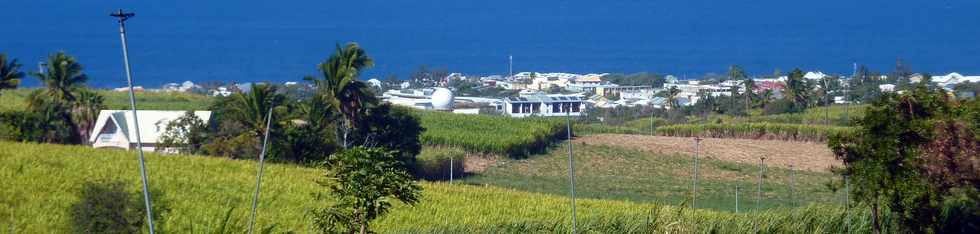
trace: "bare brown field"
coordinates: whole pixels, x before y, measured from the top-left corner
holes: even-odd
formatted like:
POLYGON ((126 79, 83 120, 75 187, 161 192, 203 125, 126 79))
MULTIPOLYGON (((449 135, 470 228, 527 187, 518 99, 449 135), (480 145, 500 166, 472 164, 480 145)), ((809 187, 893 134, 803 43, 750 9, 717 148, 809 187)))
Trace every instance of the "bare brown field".
MULTIPOLYGON (((704 138, 701 144, 701 151, 704 156, 721 160, 741 163, 758 164, 761 157, 765 157, 766 166, 820 172, 826 172, 833 166, 841 166, 840 162, 834 158, 833 154, 825 144, 771 140, 731 139, 723 138, 704 138)), ((617 134, 597 134, 575 138, 574 142, 582 144, 615 146, 646 151, 661 155, 681 154, 694 155, 695 140, 690 137, 673 137, 617 134)))

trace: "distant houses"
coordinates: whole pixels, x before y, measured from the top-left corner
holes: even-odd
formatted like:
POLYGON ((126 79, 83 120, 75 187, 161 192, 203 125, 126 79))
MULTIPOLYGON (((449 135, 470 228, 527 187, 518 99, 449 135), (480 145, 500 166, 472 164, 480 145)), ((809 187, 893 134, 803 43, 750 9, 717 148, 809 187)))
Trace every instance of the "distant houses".
MULTIPOLYGON (((92 131, 92 134, 88 140, 94 148, 108 148, 131 149, 137 148, 136 129, 137 125, 140 130, 140 136, 143 146, 143 151, 155 151, 159 143, 160 137, 166 130, 167 125, 172 121, 184 115, 185 111, 173 111, 141 110, 137 112, 139 122, 135 122, 131 110, 101 110, 92 131)), ((205 122, 209 121, 211 115, 211 111, 195 111, 194 114, 200 119, 205 122)))

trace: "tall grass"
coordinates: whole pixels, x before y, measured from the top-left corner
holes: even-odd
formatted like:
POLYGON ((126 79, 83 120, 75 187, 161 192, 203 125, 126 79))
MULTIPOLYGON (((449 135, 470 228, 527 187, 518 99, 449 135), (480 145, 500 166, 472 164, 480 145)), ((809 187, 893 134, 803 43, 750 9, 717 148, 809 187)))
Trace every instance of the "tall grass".
MULTIPOLYGON (((84 182, 107 178, 121 179, 135 192, 141 187, 133 152, 114 150, 101 150, 78 146, 70 146, 0 142, 0 196, 0 227, 15 233, 68 233, 68 207, 78 199, 76 193, 84 182)), ((569 230, 568 199, 561 196, 539 194, 494 187, 424 183, 423 201, 414 206, 396 204, 391 213, 378 221, 373 227, 378 233, 526 233, 557 232, 569 230)), ((781 209, 737 214, 706 210, 692 210, 661 204, 582 199, 578 203, 580 230, 590 233, 687 232, 698 226, 698 232, 745 233, 757 224, 763 232, 799 233, 838 232, 844 223, 851 222, 854 233, 867 233, 868 218, 863 211, 855 211, 845 218, 838 207, 816 206, 799 209, 781 209)), ((256 162, 184 155, 163 156, 151 153, 146 156, 151 186, 164 192, 163 198, 171 210, 160 221, 167 233, 201 233, 242 232, 254 180, 256 162)), ((324 190, 313 182, 319 174, 316 170, 299 166, 267 164, 261 201, 258 209, 257 226, 277 232, 312 232, 307 214, 313 208, 322 206, 330 197, 319 193, 324 190), (314 201, 314 195, 326 200, 314 201)))
POLYGON ((504 116, 472 115, 467 115, 430 111, 418 111, 422 125, 426 130, 419 139, 424 144, 457 147, 475 152, 496 154, 519 158, 530 154, 544 151, 549 144, 559 139, 565 132, 565 124, 563 119, 549 118, 512 118, 504 116))
MULTIPOLYGON (((213 98, 208 96, 188 93, 168 92, 137 92, 136 96, 139 109, 146 110, 207 110, 213 98)), ((28 95, 36 89, 17 89, 15 90, 4 90, 0 96, 0 112, 4 111, 21 110, 25 109, 27 105, 26 99, 28 95)), ((108 109, 130 109, 128 92, 117 92, 109 90, 95 90, 106 99, 104 103, 108 109)))
POLYGON ((690 124, 674 125, 657 128, 655 132, 659 135, 683 137, 691 137, 695 136, 719 138, 734 138, 757 139, 803 141, 809 141, 820 142, 825 141, 829 135, 845 132, 854 131, 849 127, 843 127, 820 125, 784 124, 764 123, 739 123, 735 124, 690 124))
POLYGON ((852 126, 855 120, 859 119, 864 115, 864 110, 869 105, 863 104, 846 106, 842 105, 833 105, 829 107, 821 107, 811 108, 802 113, 793 113, 744 117, 734 120, 738 122, 767 123, 807 124, 826 124, 840 126, 852 126))

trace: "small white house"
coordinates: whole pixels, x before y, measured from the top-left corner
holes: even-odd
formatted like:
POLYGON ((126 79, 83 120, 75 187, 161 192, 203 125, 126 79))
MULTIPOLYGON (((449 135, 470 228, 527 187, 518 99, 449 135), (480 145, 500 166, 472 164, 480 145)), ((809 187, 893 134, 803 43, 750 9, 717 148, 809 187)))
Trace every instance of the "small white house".
MULTIPOLYGON (((109 148, 132 149, 137 147, 135 126, 139 126, 141 139, 144 151, 155 151, 159 138, 165 131, 168 124, 172 121, 184 115, 185 111, 171 111, 143 110, 137 111, 139 123, 134 120, 131 110, 101 110, 91 134, 89 141, 94 148, 109 148)), ((195 111, 194 114, 206 124, 211 116, 211 111, 195 111)))

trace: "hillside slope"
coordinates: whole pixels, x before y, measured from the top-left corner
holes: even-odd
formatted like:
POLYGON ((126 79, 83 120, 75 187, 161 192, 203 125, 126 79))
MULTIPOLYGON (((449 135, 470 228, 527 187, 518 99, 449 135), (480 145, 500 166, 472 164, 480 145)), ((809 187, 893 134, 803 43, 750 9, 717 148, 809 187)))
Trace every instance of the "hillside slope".
MULTIPOLYGON (((92 149, 88 147, 0 142, 0 227, 17 233, 68 232, 68 207, 77 200, 76 194, 83 182, 110 179, 124 180, 134 193, 139 189, 137 162, 134 152, 92 149)), ((568 225, 568 199, 560 196, 544 195, 491 187, 424 183, 424 199, 415 207, 396 207, 393 213, 378 222, 375 227, 379 233, 514 233, 567 231, 568 225)), ((171 209, 160 222, 164 230, 175 233, 199 233, 214 228, 225 214, 231 210, 231 225, 240 228, 244 226, 254 182, 255 162, 183 155, 167 156, 147 154, 147 163, 151 187, 163 192, 154 195, 171 209)), ((581 199, 578 204, 579 230, 603 233, 648 232, 655 231, 690 232, 696 224, 704 231, 712 230, 724 233, 740 233, 752 231, 756 223, 766 232, 838 232, 845 221, 840 209, 813 206, 794 210, 777 209, 759 213, 736 214, 704 210, 692 211, 669 206, 628 202, 581 199)), ((318 174, 314 169, 288 165, 268 165, 263 182, 262 202, 259 207, 257 225, 261 227, 275 226, 277 231, 310 232, 308 211, 324 205, 313 200, 313 194, 324 190, 312 182, 318 174)), ((868 222, 862 213, 853 213, 851 222, 856 230, 866 230, 868 222)))

